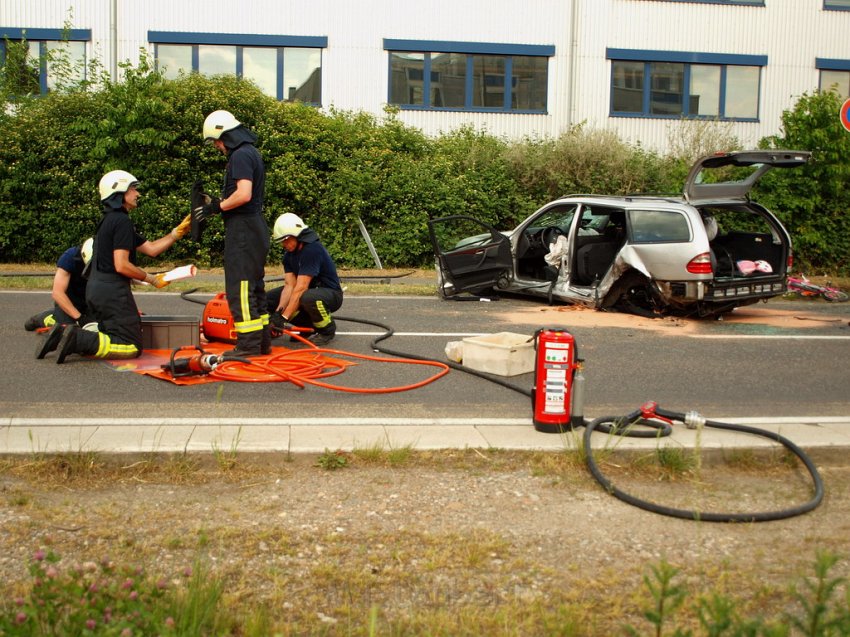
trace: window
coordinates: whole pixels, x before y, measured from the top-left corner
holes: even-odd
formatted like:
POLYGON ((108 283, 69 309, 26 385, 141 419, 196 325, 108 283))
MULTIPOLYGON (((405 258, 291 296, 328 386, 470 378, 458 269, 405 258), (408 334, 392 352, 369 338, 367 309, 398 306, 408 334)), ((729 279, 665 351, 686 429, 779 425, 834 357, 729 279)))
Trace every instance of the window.
POLYGON ((180 73, 193 72, 209 75, 233 74, 251 80, 266 94, 281 100, 321 105, 321 50, 327 46, 327 37, 277 36, 159 32, 149 32, 148 39, 154 44, 157 67, 169 78, 177 78, 180 73))
POLYGON ((824 0, 824 9, 829 10, 850 10, 850 0, 824 0))
POLYGON ((690 227, 687 219, 683 214, 673 211, 639 210, 629 212, 631 231, 631 239, 633 243, 687 242, 691 240, 690 227))
POLYGON ((612 61, 611 74, 611 115, 619 116, 716 118, 738 120, 758 120, 759 109, 760 71, 767 62, 766 56, 729 55, 660 51, 608 49, 607 56, 612 61))
POLYGON ((548 57, 554 56, 554 47, 548 46, 396 40, 384 40, 384 47, 389 53, 388 102, 402 107, 419 109, 545 113, 547 108, 548 82, 548 57))
POLYGON ((60 85, 64 86, 78 84, 86 80, 87 72, 86 44, 90 39, 90 30, 60 29, 21 29, 0 27, 0 63, 5 67, 7 63, 16 67, 3 69, 13 74, 13 84, 18 94, 44 94, 55 89, 60 85), (7 47, 17 47, 21 48, 8 50, 7 47))
POLYGON ((816 58, 816 66, 819 70, 820 76, 819 87, 821 91, 836 91, 842 98, 846 98, 850 97, 850 60, 840 60, 816 58))

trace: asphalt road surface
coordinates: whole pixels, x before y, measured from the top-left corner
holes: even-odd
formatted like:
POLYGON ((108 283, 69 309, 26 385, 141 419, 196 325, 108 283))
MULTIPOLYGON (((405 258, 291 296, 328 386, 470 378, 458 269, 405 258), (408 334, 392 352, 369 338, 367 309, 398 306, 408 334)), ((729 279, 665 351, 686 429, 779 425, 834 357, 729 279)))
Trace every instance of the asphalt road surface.
MULTIPOLYGON (((624 414, 650 399, 674 411, 697 410, 709 418, 740 417, 843 416, 850 414, 850 304, 806 303, 806 311, 822 313, 824 325, 813 329, 739 327, 725 322, 704 321, 687 334, 634 328, 572 326, 569 311, 558 325, 573 332, 586 365, 588 417, 624 414)), ((0 393, 0 416, 39 418, 227 417, 252 418, 317 417, 328 418, 519 418, 531 416, 530 398, 522 393, 456 370, 421 389, 390 394, 357 394, 308 386, 302 390, 289 383, 214 383, 185 387, 122 370, 109 363, 72 356, 62 365, 55 365, 55 353, 36 361, 34 351, 40 337, 22 328, 26 317, 51 305, 49 292, 0 291, 0 333, 3 345, 0 393)), ((507 297, 494 303, 445 301, 434 297, 348 297, 338 316, 376 321, 393 327, 395 334, 380 346, 445 361, 445 343, 472 335, 506 331, 531 334, 541 326, 532 308, 545 307, 545 302, 507 297), (528 318, 517 323, 517 313, 528 318)), ((432 374, 432 368, 396 364, 360 362, 329 382, 355 387, 391 387, 415 382, 432 374)), ((200 317, 203 305, 189 303, 177 294, 162 292, 136 294, 143 314, 200 317)), ((333 347, 361 354, 375 354, 369 344, 383 331, 370 325, 341 320, 333 347)), ((532 373, 501 379, 527 391, 533 383, 532 373)), ((768 306, 793 308, 798 304, 782 301, 768 306)))

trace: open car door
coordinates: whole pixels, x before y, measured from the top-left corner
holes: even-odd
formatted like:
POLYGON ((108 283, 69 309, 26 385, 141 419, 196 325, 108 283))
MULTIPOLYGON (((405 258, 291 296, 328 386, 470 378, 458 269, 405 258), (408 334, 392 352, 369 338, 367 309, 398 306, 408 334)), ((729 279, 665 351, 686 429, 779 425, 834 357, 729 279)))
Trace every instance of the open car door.
POLYGON ((752 188, 765 173, 773 168, 793 168, 807 163, 811 156, 811 152, 788 150, 751 150, 725 153, 718 153, 701 158, 693 165, 686 180, 684 194, 686 201, 693 203, 701 200, 724 199, 745 199, 752 188))
POLYGON ((507 237, 490 226, 473 218, 465 216, 452 216, 430 220, 428 224, 430 236, 440 275, 441 292, 445 297, 464 292, 477 293, 492 287, 503 277, 512 278, 512 259, 510 243, 507 237))

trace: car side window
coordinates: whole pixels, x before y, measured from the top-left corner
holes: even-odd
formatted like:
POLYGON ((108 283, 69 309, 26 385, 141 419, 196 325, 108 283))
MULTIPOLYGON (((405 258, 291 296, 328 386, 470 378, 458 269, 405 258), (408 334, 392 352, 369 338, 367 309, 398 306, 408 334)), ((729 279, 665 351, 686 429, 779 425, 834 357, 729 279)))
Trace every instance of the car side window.
POLYGON ((685 215, 675 211, 647 210, 633 210, 629 213, 632 243, 663 243, 686 242, 691 240, 690 225, 685 215))
POLYGON ((566 206, 561 205, 550 209, 546 211, 534 219, 528 227, 529 230, 537 230, 553 226, 557 227, 566 235, 569 231, 577 206, 574 204, 566 206))

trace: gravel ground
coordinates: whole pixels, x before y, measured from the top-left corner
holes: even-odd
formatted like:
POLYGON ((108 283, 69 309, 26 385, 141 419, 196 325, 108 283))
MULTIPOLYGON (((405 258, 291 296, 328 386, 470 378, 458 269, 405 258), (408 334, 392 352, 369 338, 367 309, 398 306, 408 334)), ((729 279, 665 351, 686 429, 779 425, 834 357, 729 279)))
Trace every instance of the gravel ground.
MULTIPOLYGON (((836 457, 817 458, 828 490, 823 504, 812 513, 782 521, 756 524, 697 523, 661 516, 625 504, 607 494, 589 475, 575 455, 467 450, 411 454, 404 458, 344 455, 345 466, 333 472, 318 466, 316 456, 101 457, 95 456, 0 460, 0 578, 7 593, 21 592, 28 560, 36 549, 50 547, 68 564, 104 558, 144 567, 151 574, 174 578, 200 556, 224 582, 228 605, 272 608, 274 619, 294 635, 321 629, 346 634, 351 621, 361 627, 375 605, 389 623, 440 613, 477 615, 480 627, 489 615, 535 609, 543 615, 564 607, 581 628, 575 634, 605 634, 627 621, 639 624, 639 608, 647 599, 641 578, 663 559, 679 568, 695 595, 714 590, 738 597, 747 608, 770 614, 788 608, 788 584, 812 573, 816 551, 826 549, 841 556, 834 573, 847 577, 850 551, 850 470, 836 457)), ((706 463, 697 474, 671 474, 628 459, 611 458, 602 465, 618 486, 672 506, 752 511, 788 507, 811 497, 806 473, 776 458, 740 458, 733 464, 706 463)))

